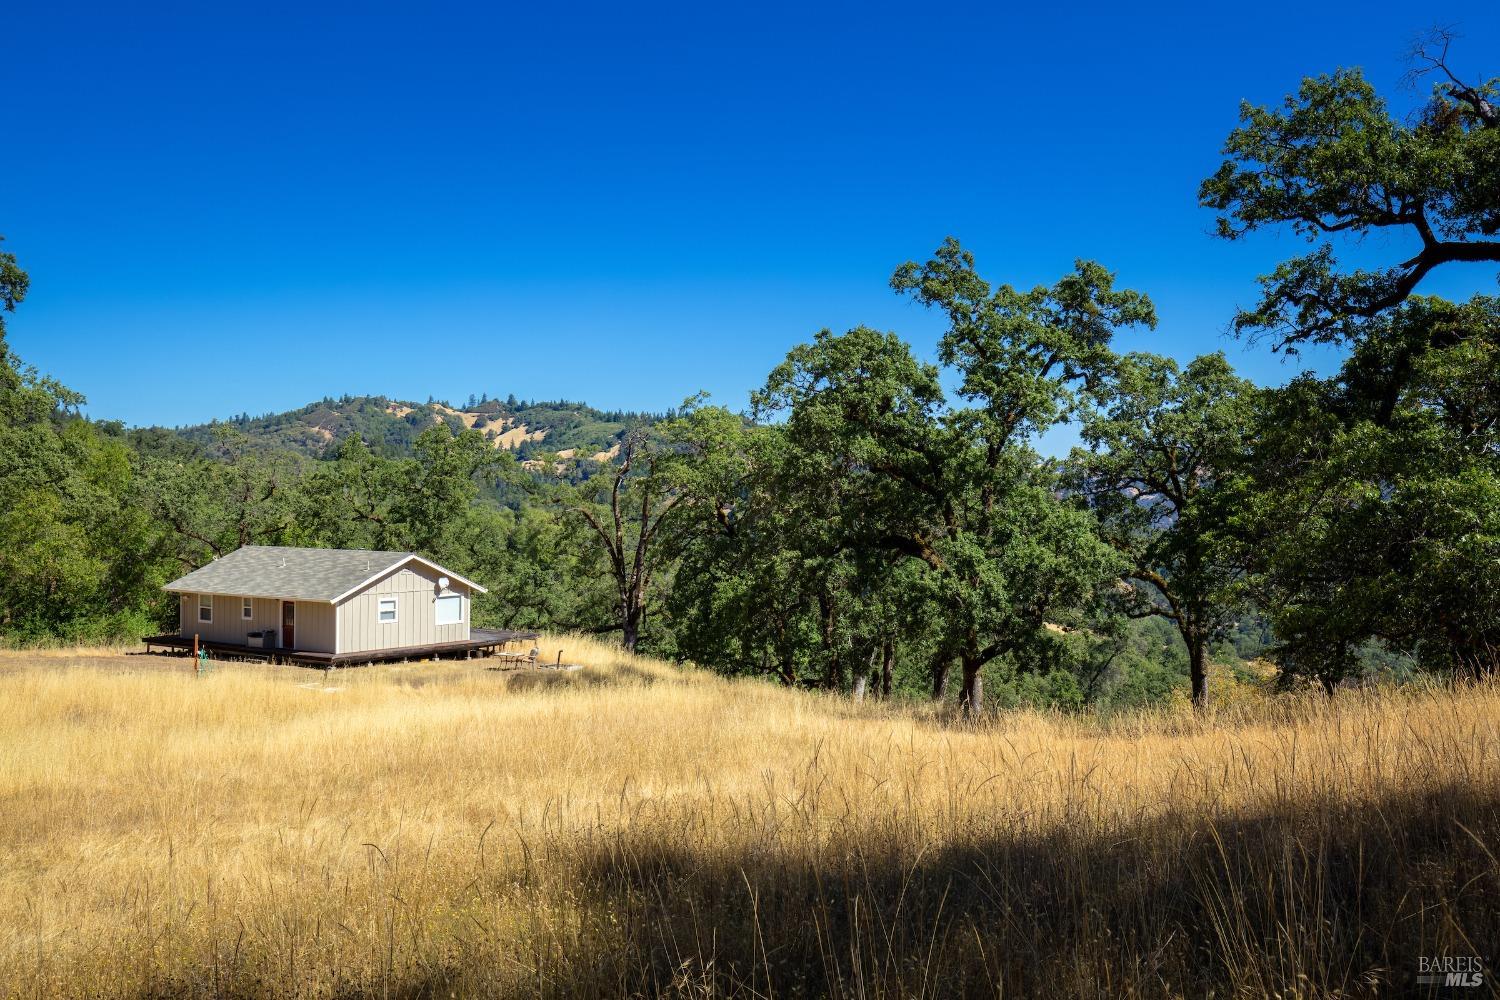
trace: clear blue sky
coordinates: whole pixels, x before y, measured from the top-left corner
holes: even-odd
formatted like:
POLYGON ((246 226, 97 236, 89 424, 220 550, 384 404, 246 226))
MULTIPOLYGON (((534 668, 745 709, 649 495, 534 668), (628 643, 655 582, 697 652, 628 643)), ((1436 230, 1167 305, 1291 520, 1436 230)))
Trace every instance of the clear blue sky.
MULTIPOLYGON (((78 6, 24 2, 5 11, 0 68, 6 111, 0 158, 0 232, 33 276, 32 294, 9 323, 14 350, 88 396, 93 416, 171 425, 283 409, 342 392, 461 400, 470 393, 580 399, 604 407, 662 409, 701 389, 736 407, 790 347, 824 326, 893 328, 930 353, 936 319, 886 290, 891 269, 955 234, 974 250, 987 277, 1025 285, 1056 279, 1078 256, 1098 259, 1158 301, 1161 330, 1126 344, 1186 356, 1223 347, 1248 376, 1280 383, 1297 368, 1224 336, 1231 309, 1254 298, 1253 277, 1301 246, 1290 235, 1227 245, 1206 235, 1213 221, 1194 199, 1243 98, 1272 103, 1307 74, 1358 64, 1402 105, 1419 96, 1396 87, 1412 35, 1437 22, 1459 29, 1458 66, 1495 75, 1500 4, 1314 3, 1244 5, 1044 4, 1011 14, 1000 3, 912 5, 402 5, 401 9, 216 4, 78 6)), ((1446 274, 1422 289, 1459 294, 1495 286, 1493 270, 1446 274)))

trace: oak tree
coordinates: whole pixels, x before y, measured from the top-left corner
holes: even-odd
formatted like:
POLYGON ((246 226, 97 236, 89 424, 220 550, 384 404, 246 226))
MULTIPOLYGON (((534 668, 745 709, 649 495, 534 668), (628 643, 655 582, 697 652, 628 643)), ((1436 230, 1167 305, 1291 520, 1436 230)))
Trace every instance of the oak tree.
POLYGON ((1072 486, 1099 518, 1105 537, 1126 557, 1124 611, 1129 617, 1160 616, 1174 624, 1188 652, 1193 703, 1202 706, 1207 700, 1206 654, 1212 643, 1224 637, 1242 610, 1245 600, 1238 549, 1229 530, 1236 500, 1232 484, 1244 460, 1256 392, 1249 382, 1236 376, 1222 353, 1197 357, 1184 368, 1168 357, 1135 353, 1122 358, 1100 393, 1100 404, 1083 419, 1082 436, 1089 448, 1075 450, 1071 460, 1072 486))
POLYGON ((939 358, 958 378, 956 405, 946 399, 937 367, 919 362, 896 336, 860 327, 838 336, 824 330, 812 343, 794 349, 756 397, 762 412, 785 414, 789 439, 812 455, 821 456, 829 479, 840 477, 850 484, 840 508, 840 528, 853 545, 882 547, 926 568, 946 632, 945 651, 961 664, 960 705, 971 715, 982 707, 982 668, 1002 657, 1022 657, 1056 641, 1045 625, 1083 602, 1114 569, 1118 557, 1098 537, 1089 513, 1059 498, 1055 473, 1029 446, 1034 436, 1073 414, 1082 392, 1102 377, 1117 327, 1155 324, 1151 302, 1137 293, 1114 289, 1113 276, 1097 264, 1083 263, 1053 286, 1020 291, 1006 284, 994 289, 976 272, 972 255, 950 238, 926 264, 907 263, 892 278, 892 287, 945 314, 950 325, 939 343, 939 358))

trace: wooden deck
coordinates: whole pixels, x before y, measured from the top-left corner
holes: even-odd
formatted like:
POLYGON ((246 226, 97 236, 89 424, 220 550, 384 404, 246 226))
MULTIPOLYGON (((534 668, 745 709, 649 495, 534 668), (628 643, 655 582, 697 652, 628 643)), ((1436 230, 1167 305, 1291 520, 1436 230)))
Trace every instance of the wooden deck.
MULTIPOLYGON (((254 659, 326 668, 360 664, 431 658, 489 656, 513 642, 534 641, 540 633, 497 630, 471 627, 471 638, 464 641, 361 652, 337 654, 319 651, 255 648, 247 645, 204 641, 199 643, 200 648, 207 649, 212 657, 254 659)), ((170 650, 192 651, 194 641, 191 636, 160 635, 142 639, 148 653, 155 647, 170 650)))

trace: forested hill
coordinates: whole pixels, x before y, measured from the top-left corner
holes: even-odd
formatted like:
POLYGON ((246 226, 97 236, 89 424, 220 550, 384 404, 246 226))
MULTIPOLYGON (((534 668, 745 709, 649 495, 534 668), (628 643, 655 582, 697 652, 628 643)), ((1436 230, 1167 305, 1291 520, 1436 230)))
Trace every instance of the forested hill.
POLYGON ((500 448, 511 450, 524 460, 543 453, 561 453, 562 458, 608 458, 629 426, 659 420, 661 415, 618 411, 604 412, 577 402, 547 402, 473 397, 457 406, 433 400, 423 403, 393 400, 382 396, 346 396, 338 398, 328 397, 295 410, 253 417, 245 414, 212 423, 181 428, 171 432, 196 443, 210 443, 217 428, 229 427, 245 435, 251 444, 271 450, 291 450, 313 457, 330 457, 345 438, 359 434, 376 453, 394 457, 406 455, 419 435, 433 424, 447 423, 455 432, 472 427, 500 448))

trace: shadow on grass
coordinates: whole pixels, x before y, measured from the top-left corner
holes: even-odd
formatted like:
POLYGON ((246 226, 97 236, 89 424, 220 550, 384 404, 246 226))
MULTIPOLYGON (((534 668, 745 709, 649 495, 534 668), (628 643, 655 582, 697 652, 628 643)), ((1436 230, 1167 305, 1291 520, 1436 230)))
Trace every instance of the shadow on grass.
POLYGON ((1419 955, 1479 955, 1493 971, 1500 934, 1500 789, 1449 788, 1351 806, 1332 803, 1293 805, 1263 815, 1217 819, 1183 814, 1091 835, 1071 829, 1040 837, 981 830, 962 831, 963 848, 914 852, 899 831, 823 850, 821 858, 775 846, 742 853, 683 850, 664 840, 632 836, 587 850, 578 859, 585 909, 572 941, 539 957, 539 980, 551 995, 622 995, 927 997, 1304 996, 1423 995, 1416 980, 1419 955))

